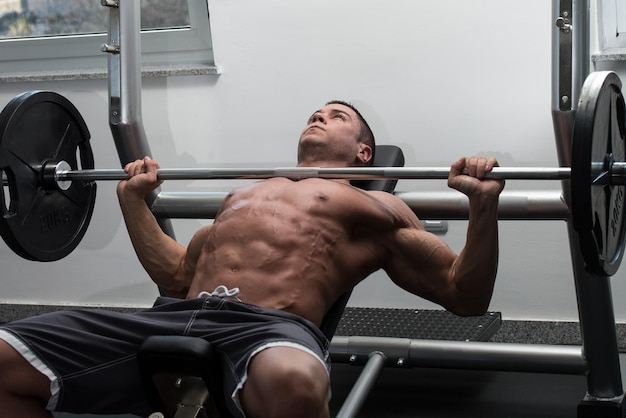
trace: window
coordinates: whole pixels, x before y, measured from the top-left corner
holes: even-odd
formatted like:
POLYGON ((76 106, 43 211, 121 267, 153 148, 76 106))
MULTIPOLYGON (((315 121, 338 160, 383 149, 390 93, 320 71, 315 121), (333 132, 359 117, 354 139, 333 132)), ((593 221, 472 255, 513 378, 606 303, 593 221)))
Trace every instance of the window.
MULTIPOLYGON (((107 34, 109 9, 96 0, 0 0, 0 77, 18 80, 80 78, 106 77, 107 55, 101 51, 101 45, 107 42, 107 34)), ((218 73, 213 57, 207 0, 141 0, 142 54, 142 69, 160 75, 188 73, 218 73)))
MULTIPOLYGON (((621 36, 622 38, 626 38, 626 4, 622 1, 615 0, 616 2, 616 21, 617 31, 616 29, 617 36, 621 36)), ((626 42, 623 43, 626 44, 626 42)))
POLYGON ((615 48, 626 48, 626 2, 623 0, 605 0, 598 3, 599 23, 600 49, 605 50, 615 48))

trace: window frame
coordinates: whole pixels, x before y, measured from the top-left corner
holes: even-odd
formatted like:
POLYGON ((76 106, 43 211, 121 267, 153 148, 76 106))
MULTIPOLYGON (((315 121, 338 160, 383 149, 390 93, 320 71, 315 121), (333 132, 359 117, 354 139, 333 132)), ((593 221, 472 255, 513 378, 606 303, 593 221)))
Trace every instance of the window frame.
MULTIPOLYGON (((6 39, 0 40, 0 57, 11 57, 0 59, 0 81, 31 81, 57 79, 107 78, 107 54, 101 51, 101 45, 107 42, 108 33, 98 33, 28 38, 6 39)), ((215 64, 213 53, 208 0, 188 0, 189 28, 148 30, 141 33, 142 54, 142 72, 148 76, 159 76, 185 74, 220 74, 220 69, 215 64)))

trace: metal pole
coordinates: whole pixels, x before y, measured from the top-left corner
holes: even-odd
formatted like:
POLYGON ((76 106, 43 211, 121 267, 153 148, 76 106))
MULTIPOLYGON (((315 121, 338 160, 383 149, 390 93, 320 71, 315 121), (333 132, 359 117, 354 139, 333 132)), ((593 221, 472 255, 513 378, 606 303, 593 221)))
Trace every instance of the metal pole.
MULTIPOLYGON (((611 288, 610 277, 595 275, 586 271, 582 255, 578 251, 573 253, 573 259, 576 282, 576 290, 582 338, 585 356, 589 365, 589 372, 587 376, 587 398, 594 399, 614 399, 624 395, 621 377, 619 354, 611 288)), ((575 232, 570 239, 575 243, 579 238, 575 232)))
POLYGON ((533 344, 520 344, 461 341, 447 341, 378 337, 354 336, 336 336, 332 339, 329 351, 333 362, 360 365, 375 351, 383 353, 389 366, 402 367, 424 367, 450 369, 481 370, 541 373, 550 373, 584 375, 588 368, 580 346, 533 344))
POLYGON ((151 154, 143 126, 141 108, 141 65, 140 2, 132 1, 119 1, 116 7, 109 7, 109 35, 108 64, 109 86, 109 123, 122 166, 131 161, 151 154))
MULTIPOLYGON (((599 277, 586 271, 585 264, 580 251, 579 237, 573 227, 570 216, 568 220, 568 231, 584 353, 589 365, 589 372, 587 376, 587 394, 580 406, 584 408, 587 401, 602 400, 600 407, 622 406, 623 393, 613 307, 609 277, 599 277)), ((571 154, 573 126, 580 93, 584 80, 590 72, 590 0, 553 0, 552 57, 552 111, 559 166, 571 166, 571 154)), ((571 207, 571 181, 563 181, 563 195, 566 203, 571 207)), ((599 408, 597 404, 589 408, 599 408)))
MULTIPOLYGON (((141 104, 141 48, 140 1, 101 1, 102 5, 109 8, 109 20, 108 43, 102 48, 108 55, 109 124, 122 167, 127 163, 151 154, 142 121, 141 104)), ((170 221, 166 219, 157 219, 161 229, 170 237, 175 238, 175 234, 170 221)), ((161 190, 157 188, 146 196, 146 202, 150 207, 161 190)))
MULTIPOLYGON (((568 219, 569 209, 565 204, 559 191, 505 191, 500 195, 498 209, 498 219, 503 220, 555 220, 564 221, 568 219)), ((213 219, 217 214, 228 192, 162 192, 152 205, 152 211, 157 217, 172 218, 203 219, 213 219)), ((450 190, 439 192, 394 192, 396 196, 402 200, 422 219, 435 220, 467 220, 469 212, 469 202, 467 197, 461 193, 450 190)))
POLYGON ((371 391, 372 388, 384 366, 386 358, 384 354, 378 351, 369 353, 369 359, 359 377, 353 386, 349 394, 336 416, 336 418, 351 418, 356 416, 365 400, 371 391))

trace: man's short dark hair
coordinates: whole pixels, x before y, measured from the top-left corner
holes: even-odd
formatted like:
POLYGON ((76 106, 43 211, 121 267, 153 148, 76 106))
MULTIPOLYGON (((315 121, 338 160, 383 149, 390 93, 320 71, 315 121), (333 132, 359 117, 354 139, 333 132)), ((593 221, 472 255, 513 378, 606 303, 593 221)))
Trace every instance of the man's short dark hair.
POLYGON ((359 118, 360 126, 360 131, 358 139, 357 137, 358 142, 363 143, 371 147, 372 151, 372 158, 365 165, 373 165, 375 154, 376 149, 375 138, 373 133, 370 127, 367 122, 355 106, 347 102, 340 100, 332 100, 325 104, 327 105, 336 104, 342 105, 348 107, 354 111, 359 118))

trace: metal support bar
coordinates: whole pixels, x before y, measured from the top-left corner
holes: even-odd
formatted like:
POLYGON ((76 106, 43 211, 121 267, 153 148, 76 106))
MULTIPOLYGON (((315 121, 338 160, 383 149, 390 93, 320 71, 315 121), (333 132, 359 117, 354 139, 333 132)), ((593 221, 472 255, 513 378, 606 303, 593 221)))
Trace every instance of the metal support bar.
POLYGON ((573 28, 572 21, 572 0, 561 0, 557 18, 555 20, 555 25, 559 30, 558 38, 559 50, 559 67, 558 71, 559 83, 559 109, 562 111, 568 111, 573 109, 572 98, 572 33, 573 28))
MULTIPOLYGON (((559 191, 516 191, 512 192, 504 191, 500 196, 499 200, 498 217, 502 220, 558 220, 563 221, 567 219, 569 211, 559 191)), ((155 216, 166 218, 213 219, 217 214, 228 192, 161 192, 158 197, 153 203, 151 209, 155 216)), ((438 220, 467 220, 469 213, 469 202, 466 196, 458 192, 450 190, 439 192, 396 192, 395 195, 405 202, 421 219, 438 220)))
MULTIPOLYGON (((109 8, 109 28, 107 45, 117 46, 108 55, 109 124, 122 167, 129 162, 148 155, 152 155, 143 126, 141 110, 141 50, 140 1, 129 1, 115 2, 105 1, 100 4, 109 8)), ((173 238, 175 234, 170 221, 166 219, 159 219, 159 225, 166 234, 173 238)), ((146 203, 150 206, 159 193, 158 188, 146 196, 146 203)))
MULTIPOLYGON (((560 191, 503 191, 499 197, 498 214, 499 220, 566 220, 570 211, 565 203, 560 191)), ((466 196, 458 192, 450 190, 438 192, 396 192, 395 195, 405 202, 420 218, 432 220, 467 220, 469 216, 469 201, 466 196)))
POLYGON ((107 44, 117 46, 117 53, 108 53, 109 93, 109 123, 122 166, 131 161, 151 154, 143 126, 141 110, 141 49, 140 26, 140 7, 139 2, 131 1, 121 1, 117 7, 109 7, 109 38, 107 44))
POLYGON ((611 290, 610 277, 594 275, 587 271, 581 254, 577 250, 579 235, 571 227, 570 232, 570 240, 573 244, 572 256, 582 339, 584 350, 589 366, 589 372, 587 376, 587 398, 613 400, 620 399, 624 394, 621 375, 615 318, 611 290))
POLYGON ((369 358, 364 368, 336 416, 336 418, 351 418, 357 416, 360 409, 374 385, 384 366, 386 358, 384 354, 378 351, 374 351, 369 354, 369 358))
MULTIPOLYGON (((573 267, 583 347, 589 368, 587 376, 587 394, 585 399, 599 400, 606 404, 610 403, 620 407, 624 392, 622 386, 613 307, 609 277, 598 277, 587 272, 578 242, 579 237, 572 224, 570 216, 567 224, 573 267)), ((555 23, 552 33, 552 112, 559 166, 571 166, 572 160, 571 152, 573 135, 573 126, 581 89, 584 81, 590 72, 590 0, 553 0, 552 14, 555 23), (571 107, 564 106, 562 97, 567 89, 571 89, 571 107)), ((566 204, 571 207, 571 190, 570 181, 563 181, 563 195, 566 204)))
POLYGON ((356 365, 362 364, 372 352, 384 352, 387 365, 393 367, 424 367, 450 369, 483 370, 584 375, 589 370, 580 346, 529 344, 517 344, 486 342, 448 341, 422 340, 401 338, 346 336, 336 336, 331 340, 330 351, 332 362, 345 363, 356 365))

